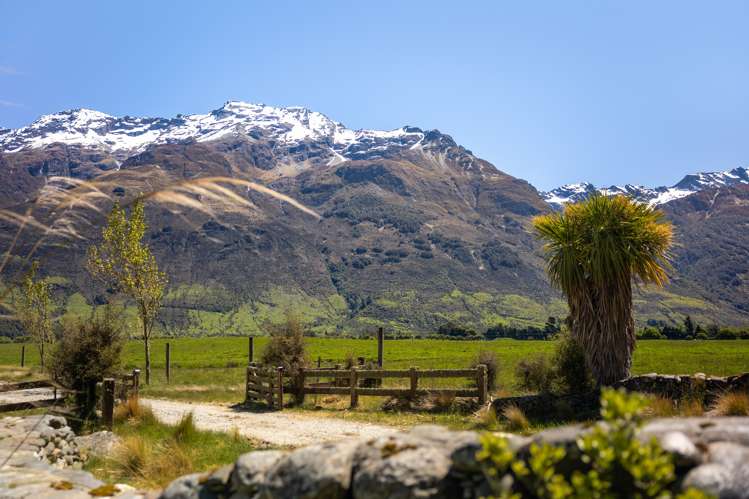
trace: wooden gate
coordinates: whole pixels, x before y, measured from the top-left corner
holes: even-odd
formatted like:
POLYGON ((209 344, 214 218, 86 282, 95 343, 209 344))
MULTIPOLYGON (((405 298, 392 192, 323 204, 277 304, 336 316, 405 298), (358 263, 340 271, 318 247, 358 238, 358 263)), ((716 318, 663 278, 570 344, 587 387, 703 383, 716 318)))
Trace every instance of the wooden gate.
POLYGON ((270 409, 283 410, 283 367, 273 368, 261 367, 255 364, 251 364, 247 367, 246 388, 246 398, 245 403, 265 403, 270 409))

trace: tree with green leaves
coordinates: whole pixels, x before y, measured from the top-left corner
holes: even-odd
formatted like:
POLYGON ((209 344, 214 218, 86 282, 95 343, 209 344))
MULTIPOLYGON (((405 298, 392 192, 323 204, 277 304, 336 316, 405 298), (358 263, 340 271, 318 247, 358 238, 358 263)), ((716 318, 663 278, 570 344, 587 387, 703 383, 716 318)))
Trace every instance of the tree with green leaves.
POLYGON ((151 366, 150 359, 150 341, 156 319, 161 306, 165 288, 167 284, 167 275, 160 271, 155 258, 146 244, 142 241, 147 228, 143 202, 139 200, 132 205, 129 219, 124 208, 116 203, 107 219, 107 225, 103 230, 101 243, 88 249, 88 268, 92 276, 133 300, 136 305, 141 322, 141 338, 144 343, 146 383, 150 383, 151 366))
POLYGON ((51 314, 52 305, 49 294, 49 284, 46 278, 37 279, 38 263, 34 262, 30 270, 24 277, 21 285, 20 294, 16 307, 16 315, 26 334, 32 339, 39 349, 41 369, 45 369, 45 360, 47 353, 45 347, 53 341, 53 332, 51 314))
POLYGON ((552 284, 561 289, 566 296, 570 312, 570 332, 585 351, 586 361, 599 385, 608 385, 628 376, 635 344, 635 329, 633 316, 632 293, 633 281, 663 286, 668 280, 668 252, 672 239, 672 228, 660 211, 622 196, 611 197, 596 195, 583 202, 566 206, 563 212, 538 216, 534 220, 534 227, 541 238, 546 241, 547 270, 552 284))

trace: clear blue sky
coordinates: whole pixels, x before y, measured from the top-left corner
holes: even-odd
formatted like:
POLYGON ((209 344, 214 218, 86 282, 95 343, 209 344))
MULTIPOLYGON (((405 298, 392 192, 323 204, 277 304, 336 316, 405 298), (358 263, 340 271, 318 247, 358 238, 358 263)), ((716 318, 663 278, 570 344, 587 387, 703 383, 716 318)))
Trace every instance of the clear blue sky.
POLYGON ((172 116, 178 113, 208 112, 233 99, 277 105, 302 105, 321 112, 353 128, 394 128, 407 124, 441 130, 506 172, 527 179, 541 189, 584 179, 602 185, 615 183, 672 184, 688 171, 725 169, 749 165, 749 2, 627 1, 548 2, 394 1, 136 2, 0 1, 0 126, 19 127, 46 113, 84 106, 116 115, 172 116))

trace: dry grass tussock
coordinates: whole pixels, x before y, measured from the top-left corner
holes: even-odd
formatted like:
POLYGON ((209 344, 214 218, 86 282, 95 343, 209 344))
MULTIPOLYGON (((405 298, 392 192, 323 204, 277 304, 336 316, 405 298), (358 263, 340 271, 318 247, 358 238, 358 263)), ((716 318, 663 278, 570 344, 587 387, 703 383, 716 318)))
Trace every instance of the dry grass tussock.
POLYGON ((522 409, 514 405, 509 405, 502 410, 502 416, 505 421, 507 429, 514 432, 527 430, 530 426, 530 424, 522 409))
POLYGON ((749 416, 749 394, 737 392, 727 392, 719 397, 713 404, 709 413, 710 415, 719 416, 749 416))
POLYGON ((141 423, 152 423, 156 422, 156 418, 150 406, 140 403, 139 397, 130 397, 129 399, 115 407, 113 416, 116 423, 121 423, 128 422, 136 424, 141 423))
MULTIPOLYGON (((49 177, 33 202, 23 213, 9 209, 0 209, 0 221, 16 228, 15 232, 8 234, 9 243, 0 261, 0 276, 11 260, 22 263, 15 266, 20 276, 29 266, 39 248, 43 246, 67 246, 74 242, 86 241, 85 233, 101 224, 115 200, 111 194, 113 189, 125 183, 133 182, 143 190, 137 198, 127 200, 126 206, 138 199, 157 204, 174 211, 194 210, 215 218, 231 207, 247 212, 258 208, 246 195, 250 192, 261 193, 288 204, 312 217, 320 218, 317 213, 290 197, 257 183, 232 177, 207 177, 174 182, 148 171, 134 170, 106 173, 93 180, 84 180, 57 176, 49 177), (33 232, 34 245, 22 254, 18 253, 18 242, 23 234, 27 240, 27 232, 33 232)), ((13 287, 8 287, 0 293, 0 303, 5 303, 13 287)), ((5 305, 11 318, 14 314, 9 305, 5 305)))
POLYGON ((138 485, 148 487, 160 487, 166 477, 176 477, 191 473, 194 468, 193 463, 187 451, 175 441, 168 441, 164 443, 153 443, 139 436, 129 436, 124 439, 114 451, 112 459, 112 471, 116 478, 131 480, 138 485))
POLYGON ((705 413, 701 402, 697 400, 691 399, 674 400, 668 397, 656 396, 652 396, 644 412, 646 417, 680 417, 701 416, 705 413))

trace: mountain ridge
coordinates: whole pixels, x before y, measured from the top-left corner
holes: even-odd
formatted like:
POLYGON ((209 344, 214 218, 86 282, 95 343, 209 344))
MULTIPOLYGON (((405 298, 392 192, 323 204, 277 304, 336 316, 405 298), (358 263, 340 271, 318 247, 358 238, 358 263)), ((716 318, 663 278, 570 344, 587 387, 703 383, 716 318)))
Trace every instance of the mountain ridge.
POLYGON ((664 186, 651 188, 639 185, 627 184, 623 186, 596 187, 590 183, 584 182, 564 185, 549 191, 541 192, 542 198, 557 209, 570 202, 579 202, 595 193, 606 195, 614 195, 621 194, 629 196, 638 201, 646 203, 652 206, 659 206, 701 191, 740 184, 749 184, 749 169, 742 167, 738 167, 731 170, 708 172, 698 172, 685 175, 680 181, 669 187, 664 186))

